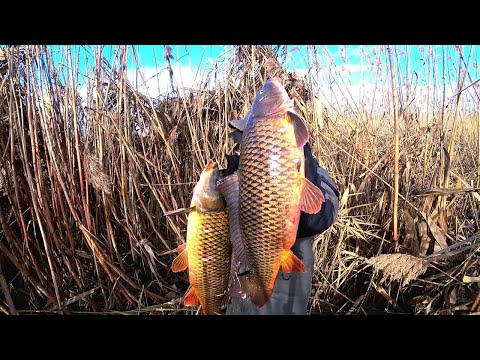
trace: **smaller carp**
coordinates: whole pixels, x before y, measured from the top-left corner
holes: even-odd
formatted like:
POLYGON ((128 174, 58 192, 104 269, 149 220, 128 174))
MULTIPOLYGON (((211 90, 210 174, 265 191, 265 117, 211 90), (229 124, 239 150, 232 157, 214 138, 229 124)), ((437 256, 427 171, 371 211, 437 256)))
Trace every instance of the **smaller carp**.
POLYGON ((220 314, 226 297, 230 273, 232 248, 230 238, 228 213, 224 198, 216 188, 216 183, 220 177, 218 166, 214 161, 210 160, 205 167, 194 190, 190 208, 171 211, 164 215, 168 216, 188 212, 187 233, 186 244, 182 244, 178 248, 179 255, 174 260, 171 267, 174 272, 182 271, 188 268, 190 288, 185 295, 184 304, 188 306, 196 306, 200 304, 204 315, 220 314))

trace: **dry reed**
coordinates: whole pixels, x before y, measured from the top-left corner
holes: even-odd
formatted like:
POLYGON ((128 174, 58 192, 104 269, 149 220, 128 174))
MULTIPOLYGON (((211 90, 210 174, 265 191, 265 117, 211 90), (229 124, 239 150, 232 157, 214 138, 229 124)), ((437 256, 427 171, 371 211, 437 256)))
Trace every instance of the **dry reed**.
MULTIPOLYGON (((321 165, 327 168, 341 192, 339 216, 333 227, 315 239, 316 260, 312 294, 309 305, 309 313, 361 314, 401 312, 426 314, 480 312, 479 282, 471 281, 480 275, 478 246, 471 239, 479 233, 480 184, 478 92, 476 86, 464 87, 465 73, 459 68, 458 95, 451 100, 436 95, 445 91, 446 83, 439 80, 431 64, 437 59, 432 47, 425 48, 424 76, 428 82, 426 104, 415 100, 414 75, 392 62, 398 77, 398 124, 394 126, 392 87, 385 80, 387 57, 384 47, 360 47, 362 62, 379 74, 372 90, 358 100, 352 96, 347 75, 338 76, 346 62, 338 65, 326 47, 306 46, 307 75, 286 71, 284 64, 289 52, 288 47, 250 46, 234 46, 209 73, 198 68, 204 79, 184 97, 180 80, 172 73, 176 62, 169 47, 165 47, 167 79, 169 92, 154 98, 134 86, 126 64, 133 62, 139 68, 134 47, 114 46, 110 60, 105 59, 106 47, 63 47, 58 54, 46 46, 5 47, 0 54, 0 310, 4 313, 113 313, 194 314, 197 310, 183 308, 180 298, 188 285, 185 274, 173 274, 169 269, 176 247, 185 237, 186 223, 181 217, 173 219, 162 216, 166 211, 187 206, 195 183, 208 157, 226 165, 225 155, 234 151, 226 121, 247 114, 255 93, 270 76, 280 76, 310 130, 312 148, 321 165), (375 268, 394 281, 376 282, 375 268), (475 101, 476 112, 462 107, 463 99, 475 101), (394 159, 398 167, 398 186, 395 178, 394 159), (85 62, 86 74, 81 74, 80 61, 85 62), (393 204, 398 193, 398 208, 393 204)), ((462 50, 447 54, 459 64, 464 62, 462 50)), ((145 82, 141 71, 137 71, 137 81, 145 82)), ((392 51, 399 57, 399 47, 392 51)))

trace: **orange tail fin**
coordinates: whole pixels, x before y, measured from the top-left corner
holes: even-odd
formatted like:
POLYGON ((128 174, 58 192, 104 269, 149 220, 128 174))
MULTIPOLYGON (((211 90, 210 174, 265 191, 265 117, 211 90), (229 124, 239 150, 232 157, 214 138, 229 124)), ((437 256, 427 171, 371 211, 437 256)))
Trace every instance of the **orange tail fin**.
POLYGON ((185 296, 184 303, 185 306, 196 306, 200 305, 199 299, 198 295, 196 291, 193 287, 190 287, 185 296))

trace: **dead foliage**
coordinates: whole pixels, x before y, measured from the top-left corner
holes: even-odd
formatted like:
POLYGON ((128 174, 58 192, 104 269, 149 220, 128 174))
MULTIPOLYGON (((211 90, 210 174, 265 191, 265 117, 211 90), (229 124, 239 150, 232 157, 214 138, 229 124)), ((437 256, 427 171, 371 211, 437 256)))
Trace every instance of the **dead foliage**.
MULTIPOLYGON (((125 46, 66 47, 10 46, 0 51, 0 310, 4 313, 111 313, 194 314, 197 310, 182 307, 181 298, 188 285, 185 273, 173 274, 169 267, 186 232, 186 221, 182 217, 172 220, 162 215, 167 211, 188 206, 193 188, 206 161, 211 157, 225 167, 225 156, 234 150, 226 121, 247 115, 256 92, 270 76, 279 76, 309 127, 313 152, 335 180, 340 192, 340 207, 336 224, 315 239, 316 261, 309 312, 324 314, 361 314, 384 313, 445 314, 480 312, 480 265, 478 249, 480 189, 480 119, 478 113, 461 106, 468 99, 478 107, 478 93, 460 68, 473 60, 467 48, 451 53, 458 69, 455 97, 439 97, 445 86, 431 67, 436 55, 429 47, 425 52, 424 79, 437 96, 428 95, 425 103, 416 98, 414 73, 406 73, 407 81, 398 74, 397 125, 394 133, 391 77, 384 47, 362 48, 362 59, 377 72, 376 88, 357 101, 350 92, 346 72, 325 47, 305 46, 307 73, 285 70, 290 49, 284 46, 234 46, 211 66, 192 70, 199 75, 194 87, 186 91, 177 72, 178 60, 168 45, 155 57, 167 61, 155 74, 169 89, 160 96, 151 96, 141 85, 149 80, 141 70, 134 48, 125 46), (398 239, 394 240, 394 210, 397 223, 398 239), (394 168, 398 169, 398 186, 394 186, 394 168), (84 60, 87 73, 78 65, 84 60)), ((397 58, 399 48, 391 63, 402 74, 397 58)))

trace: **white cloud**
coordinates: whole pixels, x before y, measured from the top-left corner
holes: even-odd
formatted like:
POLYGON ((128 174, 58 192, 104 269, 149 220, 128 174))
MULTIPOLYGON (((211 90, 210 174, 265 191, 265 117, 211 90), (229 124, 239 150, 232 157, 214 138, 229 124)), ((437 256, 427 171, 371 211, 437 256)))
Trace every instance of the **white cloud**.
MULTIPOLYGON (((187 66, 181 66, 177 64, 172 64, 173 78, 173 88, 168 67, 139 67, 135 69, 131 69, 127 70, 127 79, 130 85, 134 89, 140 93, 153 98, 161 96, 171 95, 174 91, 178 89, 179 95, 184 95, 188 93, 193 89, 201 89, 207 82, 207 88, 211 90, 214 86, 214 77, 209 75, 208 70, 198 71, 194 68, 187 66)), ((78 92, 82 99, 83 105, 86 105, 88 82, 84 81, 78 88, 78 92)), ((93 88, 92 96, 96 96, 95 83, 90 83, 93 88)), ((217 77, 217 81, 224 81, 223 74, 217 77)))
POLYGON ((200 70, 189 66, 181 66, 178 64, 172 64, 173 78, 173 89, 169 68, 165 66, 161 68, 149 67, 140 67, 136 69, 127 70, 127 77, 131 85, 139 92, 154 98, 174 92, 174 89, 178 89, 179 95, 183 95, 187 94, 193 89, 197 90, 202 88, 206 85, 209 90, 214 89, 215 85, 215 81, 223 84, 226 79, 222 64, 215 64, 211 67, 205 67, 200 70), (212 71, 215 66, 217 66, 217 76, 216 79, 212 71))
MULTIPOLYGON (((393 110, 393 105, 392 88, 390 82, 385 82, 375 84, 364 80, 362 83, 353 85, 331 84, 333 85, 321 84, 317 89, 317 93, 323 103, 329 108, 339 111, 350 109, 354 111, 358 109, 373 109, 379 112, 385 111, 389 112, 393 110)), ((443 89, 438 88, 435 93, 425 85, 408 85, 402 85, 397 87, 397 93, 400 103, 409 111, 420 111, 421 114, 425 114, 428 106, 430 113, 434 108, 437 112, 441 110, 443 95, 443 89)), ((449 105, 450 109, 455 103, 455 99, 456 88, 447 86, 445 93, 445 105, 449 105)), ((472 98, 472 93, 468 97, 463 95, 462 108, 466 108, 473 105, 475 107, 475 102, 467 100, 472 98)))
MULTIPOLYGON (((295 70, 296 75, 300 78, 311 76, 314 81, 315 91, 324 105, 338 111, 349 109, 353 111, 360 109, 370 110, 372 106, 379 111, 390 111, 392 106, 391 91, 391 85, 387 75, 377 76, 376 72, 370 70, 364 65, 343 64, 336 67, 321 67, 320 70, 300 68, 295 70), (357 75, 362 72, 361 82, 357 75), (357 82, 352 84, 354 77, 357 82)), ((127 71, 127 77, 132 87, 141 93, 154 98, 172 93, 172 86, 168 67, 142 67, 127 71)), ((199 89, 206 84, 208 89, 213 89, 215 85, 215 76, 207 70, 199 71, 195 67, 172 65, 174 87, 178 89, 180 95, 185 95, 192 89, 199 89)), ((424 113, 428 104, 432 110, 433 90, 422 84, 416 86, 407 84, 398 87, 398 94, 403 105, 409 103, 410 109, 418 109, 424 113)), ((446 86, 446 105, 456 91, 456 83, 446 86)), ((438 110, 443 94, 443 88, 438 86, 435 94, 438 110)), ((216 81, 222 84, 225 80, 225 73, 218 69, 216 81)), ((85 100, 87 93, 86 85, 79 87, 79 93, 85 100)), ((464 99, 471 98, 474 91, 473 87, 465 92, 464 99)))
POLYGON ((339 65, 338 68, 340 69, 340 73, 343 74, 350 74, 363 72, 366 73, 373 73, 373 71, 369 69, 371 67, 364 65, 366 64, 361 65, 359 64, 355 65, 351 64, 345 64, 343 65, 339 65))
POLYGON ((87 94, 88 96, 87 89, 88 89, 86 84, 85 84, 78 86, 78 93, 80 97, 82 102, 82 106, 86 106, 87 104, 87 94))
MULTIPOLYGON (((165 95, 173 91, 169 70, 167 67, 160 68, 150 67, 144 67, 127 71, 127 77, 131 85, 140 92, 151 97, 157 97, 161 95, 165 95)), ((182 94, 186 89, 195 87, 198 79, 195 79, 195 74, 192 68, 186 66, 172 65, 173 77, 173 86, 178 89, 182 94)))
POLYGON ((340 76, 343 81, 347 82, 351 80, 351 76, 356 75, 360 75, 364 78, 375 78, 377 69, 376 66, 372 71, 372 68, 364 63, 363 65, 357 64, 340 64, 336 66, 323 66, 318 70, 313 69, 313 67, 310 71, 307 69, 296 69, 294 72, 299 76, 307 76, 309 73, 313 76, 326 79, 334 77, 340 80, 340 76))
MULTIPOLYGON (((299 69, 295 71, 296 75, 301 78, 305 78, 310 73, 314 81, 314 86, 316 94, 327 108, 341 112, 347 110, 355 111, 362 109, 369 111, 372 107, 379 112, 392 111, 393 106, 391 82, 387 76, 377 76, 375 72, 369 71, 363 72, 362 80, 352 84, 349 74, 364 70, 358 65, 346 65, 344 69, 339 68, 335 70, 323 67, 318 72, 306 69, 299 69)), ((397 86, 397 93, 401 104, 407 106, 407 110, 414 111, 418 110, 425 115, 428 105, 430 113, 435 106, 436 111, 441 110, 443 94, 443 86, 438 86, 434 93, 433 88, 423 84, 404 84, 397 86)), ((445 94, 445 105, 453 106, 457 87, 455 83, 446 85, 445 94)), ((470 100, 476 98, 473 87, 466 90, 463 96, 462 107, 475 107, 475 101, 470 100)))

